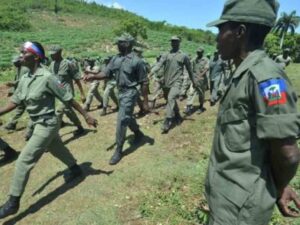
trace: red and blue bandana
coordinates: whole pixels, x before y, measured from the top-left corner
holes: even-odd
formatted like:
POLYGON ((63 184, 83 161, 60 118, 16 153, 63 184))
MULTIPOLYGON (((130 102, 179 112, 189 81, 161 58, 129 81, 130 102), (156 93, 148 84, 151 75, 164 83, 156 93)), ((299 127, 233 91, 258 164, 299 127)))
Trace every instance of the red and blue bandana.
POLYGON ((287 101, 287 95, 286 93, 287 89, 286 84, 284 79, 280 78, 276 79, 272 79, 259 83, 259 89, 261 94, 264 98, 265 102, 270 106, 282 104, 285 104, 287 101))
POLYGON ((25 50, 34 54, 38 56, 39 58, 44 59, 45 57, 45 55, 43 53, 34 43, 28 41, 26 42, 25 42, 23 46, 25 50))

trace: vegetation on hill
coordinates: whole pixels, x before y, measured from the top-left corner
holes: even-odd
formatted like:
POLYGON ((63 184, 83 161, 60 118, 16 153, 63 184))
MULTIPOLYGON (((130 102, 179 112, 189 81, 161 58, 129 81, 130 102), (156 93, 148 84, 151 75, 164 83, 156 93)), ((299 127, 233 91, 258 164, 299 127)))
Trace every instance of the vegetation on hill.
POLYGON ((214 43, 215 35, 210 32, 182 27, 170 25, 164 21, 160 22, 153 22, 125 10, 115 9, 93 3, 77 0, 57 0, 58 5, 55 8, 55 1, 51 0, 25 0, 21 1, 15 0, 10 1, 9 8, 6 1, 0 0, 0 18, 5 18, 0 21, 0 46, 2 51, 0 53, 0 68, 11 67, 10 62, 13 54, 17 54, 17 50, 20 44, 27 39, 39 41, 47 47, 52 44, 61 44, 64 48, 67 55, 82 57, 91 56, 112 54, 116 52, 113 42, 116 33, 133 25, 139 24, 139 35, 136 35, 147 49, 144 56, 153 58, 161 52, 169 49, 169 39, 171 35, 179 35, 183 37, 183 41, 182 49, 193 55, 195 50, 200 44, 210 52, 213 50, 212 44, 214 43))

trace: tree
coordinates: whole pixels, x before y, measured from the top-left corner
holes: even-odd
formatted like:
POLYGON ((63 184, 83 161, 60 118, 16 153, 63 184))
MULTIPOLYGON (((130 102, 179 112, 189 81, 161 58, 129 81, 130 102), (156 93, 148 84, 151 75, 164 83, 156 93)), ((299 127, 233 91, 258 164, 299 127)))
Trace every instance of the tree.
POLYGON ((144 23, 141 21, 134 19, 127 19, 122 22, 119 28, 115 30, 115 32, 118 36, 119 35, 125 32, 130 34, 135 38, 137 38, 139 36, 143 39, 147 39, 147 29, 144 23))
POLYGON ((295 34, 295 30, 298 26, 300 22, 300 17, 296 15, 296 11, 295 10, 288 14, 284 12, 282 13, 280 18, 277 21, 274 27, 274 31, 276 34, 279 33, 280 39, 280 48, 282 49, 285 37, 289 30, 291 31, 291 35, 295 34))

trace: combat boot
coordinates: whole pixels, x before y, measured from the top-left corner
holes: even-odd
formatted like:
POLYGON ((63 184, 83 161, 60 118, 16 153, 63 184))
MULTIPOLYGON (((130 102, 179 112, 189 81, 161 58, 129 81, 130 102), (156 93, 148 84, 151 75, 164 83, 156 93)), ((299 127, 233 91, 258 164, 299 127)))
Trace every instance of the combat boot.
POLYGON ((204 112, 205 110, 206 112, 206 108, 205 108, 202 106, 201 105, 197 111, 196 110, 197 114, 200 114, 204 112))
POLYGON ((72 181, 78 177, 82 176, 83 173, 82 170, 79 165, 75 164, 75 165, 69 168, 70 171, 64 175, 64 179, 66 183, 68 183, 72 181))
POLYGON ((103 107, 102 112, 101 110, 100 116, 105 116, 107 113, 107 108, 105 107, 103 107))
POLYGON ((10 215, 12 215, 18 212, 19 208, 20 197, 12 196, 10 196, 8 200, 5 204, 0 207, 0 219, 2 219, 10 215))
POLYGON ((14 149, 9 146, 5 149, 4 148, 4 153, 5 153, 2 159, 0 159, 0 164, 1 166, 5 164, 9 163, 17 159, 19 154, 19 153, 14 150, 14 149))
POLYGON ((184 113, 185 114, 188 116, 192 114, 193 110, 193 106, 191 105, 187 105, 185 110, 184 113))
POLYGON ((4 128, 5 130, 10 131, 15 131, 16 129, 16 124, 14 123, 9 123, 5 125, 4 128))
POLYGON ((118 147, 117 147, 114 153, 109 162, 110 165, 114 165, 118 163, 122 158, 122 149, 118 147))
POLYGON ((167 117, 164 121, 161 131, 162 134, 164 134, 168 133, 169 129, 170 130, 172 126, 172 119, 168 118, 167 117))

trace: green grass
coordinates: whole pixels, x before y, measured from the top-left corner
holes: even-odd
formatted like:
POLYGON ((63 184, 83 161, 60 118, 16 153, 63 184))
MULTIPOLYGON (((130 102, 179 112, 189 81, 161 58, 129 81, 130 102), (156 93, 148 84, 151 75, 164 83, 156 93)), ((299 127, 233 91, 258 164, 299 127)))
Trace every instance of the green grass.
MULTIPOLYGON (((212 108, 206 102, 207 111, 201 115, 193 115, 180 126, 172 130, 166 135, 160 135, 160 122, 154 125, 152 121, 157 121, 163 118, 164 110, 159 111, 160 115, 152 114, 138 120, 144 133, 155 140, 154 146, 147 143, 122 159, 118 165, 109 167, 108 162, 112 152, 105 150, 115 141, 114 136, 116 121, 116 113, 110 114, 105 117, 99 117, 97 110, 91 113, 99 120, 99 126, 94 132, 75 140, 68 142, 67 146, 82 165, 86 176, 84 180, 70 185, 65 185, 61 174, 65 166, 46 153, 42 157, 30 175, 30 179, 21 202, 21 207, 18 214, 2 221, 3 224, 33 225, 55 225, 59 224, 64 225, 155 225, 159 224, 168 225, 187 225, 202 224, 207 218, 203 193, 203 186, 212 140, 217 110, 216 106, 212 108)), ((1 136, 16 149, 21 150, 25 143, 23 139, 26 123, 25 116, 18 125, 19 131, 11 134, 1 131, 1 136)), ((14 162, 1 168, 0 191, 0 202, 4 202, 7 198, 9 185, 14 169, 14 162)), ((300 225, 300 219, 285 219, 275 210, 271 225, 300 225)), ((292 64, 287 68, 287 72, 296 89, 300 89, 300 83, 297 75, 300 73, 300 65, 292 64)), ((68 141, 72 136, 71 132, 76 128, 69 126, 60 131, 63 140, 68 141)), ((292 182, 293 187, 300 193, 300 172, 292 182)), ((7 103, 7 98, 1 98, 1 104, 7 103)), ((6 122, 10 115, 1 118, 6 122)), ((129 146, 126 142, 125 149, 129 146)), ((185 106, 181 104, 181 109, 185 106)), ((128 136, 132 135, 128 131, 128 136)))

